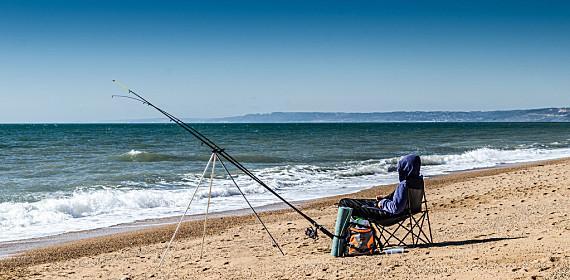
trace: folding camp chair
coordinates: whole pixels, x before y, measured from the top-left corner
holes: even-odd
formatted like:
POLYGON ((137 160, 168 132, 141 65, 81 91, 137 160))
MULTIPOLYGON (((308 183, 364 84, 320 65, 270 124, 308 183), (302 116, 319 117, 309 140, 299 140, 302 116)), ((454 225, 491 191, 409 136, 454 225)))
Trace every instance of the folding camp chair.
POLYGON ((433 242, 426 195, 423 186, 420 188, 408 188, 408 196, 407 207, 402 214, 393 216, 369 217, 368 218, 375 232, 376 240, 380 248, 395 246, 400 246, 413 247, 422 244, 432 244, 433 242), (424 229, 424 225, 427 225, 427 229, 424 229), (411 238, 411 243, 407 242, 411 238), (393 240, 398 242, 393 244, 393 240), (396 228, 391 229, 392 225, 396 228))

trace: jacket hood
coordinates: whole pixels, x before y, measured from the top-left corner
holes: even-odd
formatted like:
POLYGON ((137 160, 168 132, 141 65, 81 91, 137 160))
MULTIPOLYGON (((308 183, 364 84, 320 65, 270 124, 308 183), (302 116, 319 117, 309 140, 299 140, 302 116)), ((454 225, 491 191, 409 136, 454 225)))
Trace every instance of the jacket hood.
POLYGON ((399 174, 399 181, 403 181, 409 179, 420 178, 420 173, 421 161, 420 157, 414 154, 410 154, 402 158, 398 163, 397 170, 399 174))

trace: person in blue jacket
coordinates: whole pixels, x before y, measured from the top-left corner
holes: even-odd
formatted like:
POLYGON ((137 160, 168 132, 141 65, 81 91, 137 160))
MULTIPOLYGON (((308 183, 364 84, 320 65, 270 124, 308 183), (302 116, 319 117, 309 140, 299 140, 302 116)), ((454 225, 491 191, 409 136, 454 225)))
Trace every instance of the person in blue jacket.
POLYGON ((420 157, 414 154, 410 154, 402 158, 398 163, 397 169, 399 176, 399 183, 394 192, 385 197, 378 196, 376 199, 341 199, 338 206, 349 207, 353 209, 352 214, 354 216, 359 216, 365 218, 370 217, 389 216, 401 214, 406 209, 408 196, 407 188, 423 188, 424 186, 423 176, 420 175, 421 161, 420 157))

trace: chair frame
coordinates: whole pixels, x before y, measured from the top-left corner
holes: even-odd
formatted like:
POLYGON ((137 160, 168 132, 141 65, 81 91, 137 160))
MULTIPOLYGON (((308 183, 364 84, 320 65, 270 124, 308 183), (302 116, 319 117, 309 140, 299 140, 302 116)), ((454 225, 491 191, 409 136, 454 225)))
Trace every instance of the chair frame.
MULTIPOLYGON (((410 199, 408 199, 407 208, 403 214, 399 216, 395 223, 386 226, 379 224, 379 221, 370 220, 379 249, 395 246, 416 247, 421 244, 433 244, 433 240, 426 195, 424 188, 421 206, 421 210, 412 212, 412 209, 410 199), (405 235, 401 238, 397 235, 400 229, 405 230, 405 235), (412 243, 407 243, 406 240, 410 235, 412 243), (397 224, 397 226, 393 231, 389 228, 397 224), (424 224, 427 224, 427 230, 424 229, 424 224), (392 243, 393 238, 398 243, 392 243)), ((410 198, 410 191, 408 188, 408 198, 410 198)))

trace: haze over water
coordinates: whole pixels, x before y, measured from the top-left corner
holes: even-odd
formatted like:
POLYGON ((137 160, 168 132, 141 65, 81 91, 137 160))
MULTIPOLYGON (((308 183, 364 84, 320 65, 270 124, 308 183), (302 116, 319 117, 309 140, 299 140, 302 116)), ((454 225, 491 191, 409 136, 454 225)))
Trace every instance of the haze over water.
MULTIPOLYGON (((38 125, 0 125, 0 241, 16 240, 108 226, 144 219, 172 216, 181 214, 210 156, 210 151, 177 126, 170 124, 88 124, 38 125)), ((395 165, 400 156, 413 152, 422 155, 424 175, 435 175, 457 170, 494 166, 501 164, 570 156, 570 123, 424 123, 416 124, 398 123, 394 124, 202 124, 194 126, 220 145, 287 199, 295 201, 353 192, 371 186, 396 182, 395 165)), ((218 166, 213 192, 212 211, 247 208, 241 196, 218 166)), ((264 189, 231 168, 231 172, 237 175, 238 182, 255 206, 280 202, 264 189)), ((207 188, 204 183, 191 210, 191 214, 202 213, 205 208, 207 188)))

